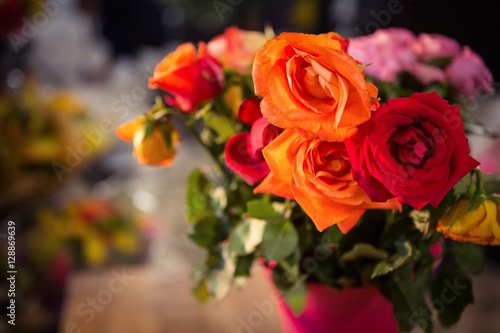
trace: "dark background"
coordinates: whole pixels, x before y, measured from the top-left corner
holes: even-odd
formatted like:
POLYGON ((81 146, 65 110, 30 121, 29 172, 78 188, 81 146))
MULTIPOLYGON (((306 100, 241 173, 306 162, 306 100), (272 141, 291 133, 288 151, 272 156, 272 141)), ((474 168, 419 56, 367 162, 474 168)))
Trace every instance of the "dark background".
POLYGON ((265 24, 271 24, 276 31, 297 31, 313 33, 321 33, 342 28, 341 33, 347 37, 353 37, 372 32, 375 27, 405 27, 416 33, 426 32, 443 34, 457 39, 460 44, 469 46, 481 55, 497 81, 500 75, 499 61, 500 49, 496 41, 500 31, 500 20, 493 1, 484 0, 468 1, 436 0, 304 0, 231 0, 210 1, 194 0, 175 1, 135 0, 81 0, 82 8, 92 11, 101 18, 100 32, 114 44, 115 54, 132 53, 143 45, 161 45, 165 40, 174 39, 196 41, 209 39, 231 25, 236 25, 243 29, 262 30, 265 24), (401 8, 397 14, 386 16, 391 5, 401 8), (347 5, 352 11, 342 12, 347 5), (216 5, 221 14, 217 16, 216 5))

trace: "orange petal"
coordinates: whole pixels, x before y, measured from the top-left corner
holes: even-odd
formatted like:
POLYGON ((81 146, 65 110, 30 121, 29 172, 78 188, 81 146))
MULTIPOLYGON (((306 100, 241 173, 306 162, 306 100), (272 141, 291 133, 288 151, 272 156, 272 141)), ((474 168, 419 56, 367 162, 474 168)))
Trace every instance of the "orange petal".
POLYGON ((341 231, 345 234, 346 233, 354 227, 361 217, 364 214, 365 210, 353 210, 352 214, 345 220, 338 223, 338 226, 341 231))
POLYGON ((318 230, 321 231, 337 223, 346 222, 342 226, 345 230, 349 230, 348 225, 355 225, 354 219, 359 219, 359 211, 364 212, 364 210, 348 205, 344 205, 334 201, 325 196, 312 196, 305 193, 296 186, 292 185, 292 191, 295 199, 303 209, 307 215, 311 218, 318 230))
POLYGON ((145 116, 141 116, 139 117, 134 119, 123 124, 118 126, 115 130, 115 132, 118 136, 121 139, 125 141, 131 141, 133 138, 135 133, 138 128, 145 120, 145 116))
POLYGON ((296 139, 301 137, 294 131, 292 130, 285 130, 267 146, 262 151, 271 171, 274 175, 274 177, 279 179, 283 182, 289 184, 293 181, 292 168, 292 162, 295 156, 289 156, 289 147, 296 139))
POLYGON ((284 182, 278 178, 274 176, 271 171, 258 186, 254 189, 253 193, 267 193, 286 198, 293 199, 293 195, 289 183, 284 182))
POLYGON ((363 205, 363 208, 370 209, 392 209, 397 210, 401 212, 402 210, 402 206, 397 200, 397 198, 394 198, 390 199, 385 202, 373 202, 363 205))

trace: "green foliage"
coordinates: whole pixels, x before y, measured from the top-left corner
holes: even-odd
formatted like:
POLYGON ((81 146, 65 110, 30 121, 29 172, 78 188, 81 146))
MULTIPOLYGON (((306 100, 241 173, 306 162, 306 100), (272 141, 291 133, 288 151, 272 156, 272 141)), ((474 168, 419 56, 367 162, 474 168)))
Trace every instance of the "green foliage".
POLYGON ((410 243, 407 241, 403 243, 396 243, 397 252, 393 254, 390 258, 383 258, 375 267, 371 276, 372 278, 383 275, 387 274, 402 266, 412 255, 412 248, 410 243))
MULTIPOLYGON (((319 233, 310 219, 295 201, 270 195, 253 194, 254 187, 247 184, 238 176, 229 171, 224 162, 224 144, 231 135, 249 127, 238 120, 220 95, 207 104, 196 114, 196 122, 189 123, 189 127, 211 155, 216 165, 213 174, 208 175, 197 168, 189 176, 186 193, 187 218, 193 223, 189 236, 193 242, 206 250, 207 255, 197 272, 193 292, 202 302, 211 297, 224 298, 238 282, 248 277, 256 261, 268 266, 277 289, 295 314, 300 314, 304 307, 308 283, 319 283, 335 288, 376 285, 391 302, 401 331, 410 331, 417 328, 424 332, 431 333, 433 329, 433 316, 435 312, 446 327, 456 322, 464 309, 472 300, 472 289, 466 274, 479 274, 484 263, 481 247, 447 242, 441 256, 435 258, 429 249, 444 237, 435 231, 439 219, 462 198, 470 199, 474 208, 486 199, 483 176, 479 171, 473 171, 456 184, 436 208, 429 204, 420 212, 405 204, 401 211, 370 209, 365 212, 354 228, 344 235, 336 224, 319 233), (443 289, 448 287, 445 297, 454 297, 448 304, 443 298, 443 289), (460 291, 454 294, 450 284, 460 291)), ((416 91, 435 91, 445 98, 450 94, 450 86, 439 81, 425 88, 408 73, 403 73, 393 82, 377 83, 382 103, 389 98, 407 96, 416 91)), ((253 96, 251 75, 242 76, 233 71, 225 71, 227 86, 241 85, 243 98, 253 96)), ((499 179, 492 179, 492 187, 499 179)))
POLYGON ((252 217, 258 219, 267 220, 271 220, 278 219, 281 217, 278 212, 277 213, 271 203, 261 200, 256 199, 248 202, 247 207, 248 214, 252 217))
POLYGON ((229 230, 229 226, 221 219, 217 217, 213 216, 209 216, 199 220, 194 226, 189 234, 189 238, 198 245, 205 248, 209 249, 217 245, 227 237, 229 230))
POLYGON ((283 293, 282 296, 287 303, 287 304, 295 315, 298 316, 302 312, 305 305, 306 298, 307 294, 307 287, 304 281, 300 281, 292 288, 283 293))
POLYGON ((205 125, 216 132, 219 140, 223 141, 227 141, 235 132, 234 125, 227 117, 213 113, 207 113, 204 113, 203 118, 205 125))
POLYGON ((265 258, 270 261, 278 261, 283 259, 290 255, 296 248, 298 244, 298 234, 293 224, 289 220, 277 223, 267 223, 264 232, 262 242, 262 248, 265 258))
POLYGON ((458 265, 466 272, 470 274, 476 275, 480 273, 483 269, 485 262, 484 253, 482 247, 474 244, 454 242, 451 248, 451 251, 458 265))
POLYGON ((228 248, 230 255, 237 255, 241 256, 249 254, 255 251, 256 247, 261 243, 263 239, 264 231, 266 224, 264 221, 255 219, 245 219, 234 228, 230 235, 228 248))
POLYGON ((471 282, 459 265, 451 259, 445 260, 438 268, 432 284, 432 290, 431 294, 434 306, 438 312, 440 321, 445 327, 449 327, 458 322, 462 313, 466 306, 474 301, 471 282))
POLYGON ((211 214, 210 200, 209 191, 212 187, 212 185, 199 169, 194 169, 191 173, 188 178, 186 190, 186 198, 185 202, 186 206, 187 219, 194 222, 211 214))

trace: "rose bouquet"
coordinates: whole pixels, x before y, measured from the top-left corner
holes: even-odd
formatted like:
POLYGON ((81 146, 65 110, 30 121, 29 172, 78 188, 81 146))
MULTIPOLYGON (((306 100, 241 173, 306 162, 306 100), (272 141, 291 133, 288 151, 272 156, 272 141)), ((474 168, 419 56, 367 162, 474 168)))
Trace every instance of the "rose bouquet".
MULTIPOLYGON (((491 75, 477 54, 453 40, 439 35, 415 35, 403 29, 380 30, 372 35, 348 40, 333 32, 318 35, 245 31, 232 27, 207 43, 185 43, 169 54, 157 65, 148 85, 161 93, 154 106, 136 119, 118 127, 116 132, 122 139, 133 141, 135 157, 143 164, 167 166, 173 162, 180 139, 172 120, 177 116, 213 157, 213 171, 195 169, 188 178, 186 192, 186 214, 191 225, 190 239, 207 251, 207 257, 193 270, 194 294, 201 300, 223 297, 249 275, 254 262, 262 265, 287 304, 287 309, 297 315, 302 314, 309 293, 319 285, 343 290, 373 285, 391 304, 397 325, 382 327, 382 331, 409 331, 417 326, 431 333, 434 312, 446 327, 456 323, 464 309, 473 299, 469 274, 479 273, 482 265, 481 245, 500 245, 499 198, 479 168, 479 162, 471 157, 466 131, 469 120, 466 101, 483 91, 493 93, 491 75), (441 300, 450 283, 461 289, 443 304, 428 299, 441 300)), ((366 309, 367 300, 361 299, 355 307, 366 309)), ((331 313, 315 317, 330 320, 331 313)), ((312 327, 303 331, 319 331, 312 327)))

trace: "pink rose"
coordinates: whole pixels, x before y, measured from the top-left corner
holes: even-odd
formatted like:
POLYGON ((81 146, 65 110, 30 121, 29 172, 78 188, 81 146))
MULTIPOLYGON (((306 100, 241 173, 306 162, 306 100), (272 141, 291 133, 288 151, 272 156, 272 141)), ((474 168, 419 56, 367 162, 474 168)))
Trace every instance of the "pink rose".
POLYGON ((230 68, 241 74, 250 74, 252 63, 256 52, 264 45, 267 40, 263 33, 255 31, 247 31, 239 29, 235 27, 229 27, 220 35, 213 38, 207 45, 208 53, 222 63, 224 68, 230 68))
POLYGON ((416 53, 420 60, 424 61, 428 61, 437 58, 445 57, 450 56, 454 56, 460 53, 460 45, 456 40, 443 35, 437 34, 430 34, 422 33, 417 36, 417 38, 414 44, 414 49, 416 53))
POLYGON ((399 73, 406 71, 418 60, 412 46, 416 39, 412 32, 403 28, 388 28, 376 30, 372 35, 358 37, 350 40, 348 52, 351 56, 366 65, 365 70, 367 74, 380 81, 393 81, 399 73))
POLYGON ((407 65, 406 71, 413 75, 419 82, 426 86, 433 82, 440 81, 446 81, 446 74, 441 68, 418 62, 414 62, 407 65))
POLYGON ((253 185, 266 177, 270 170, 262 154, 262 150, 281 133, 281 129, 271 124, 264 118, 260 112, 260 106, 254 101, 257 99, 248 99, 242 103, 242 107, 240 107, 239 119, 245 119, 244 122, 252 120, 250 132, 243 132, 235 134, 227 141, 224 149, 226 164, 230 169, 241 177, 248 185, 253 185), (255 115, 257 112, 261 115, 256 119, 255 115))
POLYGON ((483 90, 489 93, 493 93, 494 91, 492 84, 493 78, 491 73, 484 63, 480 56, 468 47, 464 47, 461 53, 455 57, 445 70, 447 76, 451 84, 462 93, 467 96, 473 96, 479 91, 483 90))

